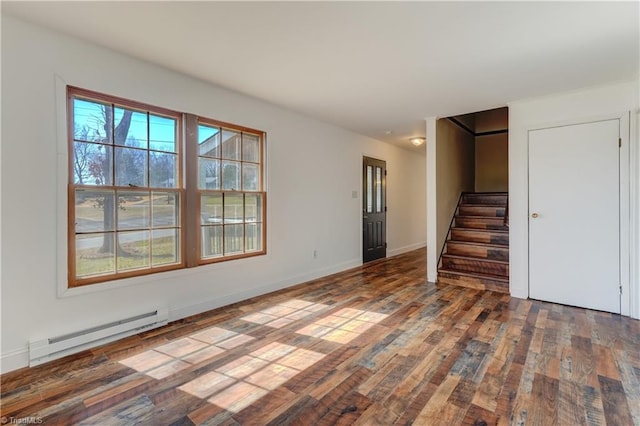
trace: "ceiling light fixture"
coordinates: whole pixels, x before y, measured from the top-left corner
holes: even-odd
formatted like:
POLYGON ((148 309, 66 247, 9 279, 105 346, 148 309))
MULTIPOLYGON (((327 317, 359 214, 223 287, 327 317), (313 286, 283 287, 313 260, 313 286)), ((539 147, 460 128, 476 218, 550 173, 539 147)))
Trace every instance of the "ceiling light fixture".
POLYGON ((411 138, 410 141, 414 146, 418 146, 422 145, 425 141, 426 139, 423 137, 413 137, 415 138, 411 138))

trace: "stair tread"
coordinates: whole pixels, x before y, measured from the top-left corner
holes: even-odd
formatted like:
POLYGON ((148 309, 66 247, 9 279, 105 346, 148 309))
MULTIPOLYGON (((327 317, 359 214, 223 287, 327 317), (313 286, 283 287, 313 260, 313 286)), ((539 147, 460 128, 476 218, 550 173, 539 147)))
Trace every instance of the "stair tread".
POLYGON ((437 272, 442 273, 456 274, 462 276, 484 279, 489 279, 509 284, 509 278, 507 277, 490 274, 482 273, 473 273, 444 268, 439 268, 437 272))
POLYGON ((464 260, 479 261, 483 262, 501 264, 508 265, 509 261, 491 259, 479 257, 467 256, 456 255, 452 254, 444 253, 443 256, 444 257, 459 259, 464 260))
POLYGON ((480 195, 478 196, 486 195, 508 195, 508 192, 494 191, 489 191, 487 192, 463 192, 463 195, 468 196, 480 195))
MULTIPOLYGON (((509 244, 507 243, 502 244, 496 243, 491 243, 490 245, 495 247, 496 248, 504 248, 508 249, 509 248, 509 244)), ((461 240, 457 240, 453 239, 455 240, 448 240, 447 242, 461 243, 465 243, 467 242, 473 244, 480 244, 478 243, 474 243, 473 241, 461 240)))
POLYGON ((508 248, 508 245, 503 244, 487 243, 476 242, 463 240, 447 240, 447 243, 461 244, 465 245, 474 246, 479 246, 488 248, 492 248, 503 249, 508 248))
POLYGON ((509 234, 509 230, 491 229, 470 228, 462 227, 452 227, 451 230, 471 231, 475 232, 492 233, 509 234))
POLYGON ((463 207, 472 207, 491 208, 505 208, 507 204, 489 204, 469 203, 462 203, 458 206, 463 207))
POLYGON ((503 221, 505 217, 491 216, 484 216, 464 215, 456 215, 455 218, 458 219, 468 219, 472 220, 483 219, 489 219, 497 221, 503 221))
POLYGON ((475 229, 500 230, 507 230, 507 224, 504 223, 503 218, 499 217, 491 217, 493 218, 483 217, 455 216, 455 227, 463 227, 475 229), (486 220, 491 219, 493 220, 486 220))

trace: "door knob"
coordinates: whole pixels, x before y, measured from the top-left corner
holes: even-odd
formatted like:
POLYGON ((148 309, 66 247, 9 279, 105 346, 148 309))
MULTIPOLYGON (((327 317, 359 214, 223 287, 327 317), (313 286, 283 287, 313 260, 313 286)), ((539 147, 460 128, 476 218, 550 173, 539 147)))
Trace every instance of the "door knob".
POLYGON ((532 213, 531 216, 533 218, 538 218, 539 214, 538 216, 538 213, 532 213))

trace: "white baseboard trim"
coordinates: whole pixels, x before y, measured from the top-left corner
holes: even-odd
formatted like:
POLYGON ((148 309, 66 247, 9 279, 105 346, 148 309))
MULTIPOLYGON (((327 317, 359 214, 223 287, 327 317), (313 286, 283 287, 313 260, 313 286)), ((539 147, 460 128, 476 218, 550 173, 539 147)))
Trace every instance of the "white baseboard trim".
POLYGON ((398 248, 392 249, 387 252, 388 257, 399 255, 404 253, 426 247, 426 242, 421 242, 409 245, 398 248))
POLYGON ((0 374, 19 369, 24 367, 28 367, 29 363, 29 357, 28 346, 23 347, 25 348, 16 349, 5 352, 0 356, 0 374))
MULTIPOLYGON (((304 274, 290 277, 286 279, 224 296, 193 305, 177 308, 170 308, 168 314, 168 321, 174 321, 251 298, 279 290, 356 267, 361 265, 361 259, 352 259, 352 260, 304 274)), ((26 367, 29 365, 29 356, 28 345, 24 346, 26 347, 5 352, 0 355, 0 374, 26 367)))
MULTIPOLYGON (((513 297, 523 299, 527 299, 529 295, 528 294, 528 289, 525 287, 523 287, 511 285, 509 291, 510 289, 510 295, 513 297)), ((512 279, 511 276, 510 279, 512 279)))
MULTIPOLYGON (((173 308, 169 308, 168 321, 174 321, 205 312, 254 297, 266 294, 316 279, 357 267, 362 264, 361 259, 352 259, 352 260, 325 268, 315 270, 311 272, 290 277, 286 279, 230 294, 193 305, 173 308)), ((0 372, 4 373, 28 366, 29 362, 28 345, 26 347, 5 352, 0 355, 0 372)), ((426 243, 417 243, 388 251, 388 256, 394 256, 424 247, 426 243)))
POLYGON ((241 291, 193 305, 172 309, 169 310, 169 321, 174 321, 205 312, 254 297, 263 295, 309 281, 353 268, 361 265, 360 259, 355 259, 350 261, 346 262, 326 268, 316 270, 309 273, 299 275, 287 278, 287 279, 241 291))

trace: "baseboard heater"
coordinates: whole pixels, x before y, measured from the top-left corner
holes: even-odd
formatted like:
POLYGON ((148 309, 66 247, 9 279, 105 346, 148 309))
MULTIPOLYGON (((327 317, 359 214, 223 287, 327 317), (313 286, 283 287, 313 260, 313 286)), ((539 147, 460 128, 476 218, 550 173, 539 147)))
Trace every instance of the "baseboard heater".
POLYGON ((152 311, 83 330, 45 339, 29 342, 29 366, 35 366, 93 347, 132 335, 148 329, 157 328, 168 323, 168 312, 166 308, 159 308, 152 311))

